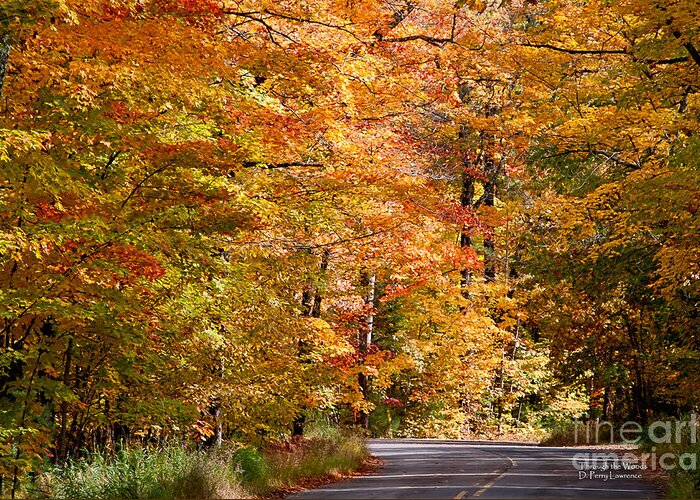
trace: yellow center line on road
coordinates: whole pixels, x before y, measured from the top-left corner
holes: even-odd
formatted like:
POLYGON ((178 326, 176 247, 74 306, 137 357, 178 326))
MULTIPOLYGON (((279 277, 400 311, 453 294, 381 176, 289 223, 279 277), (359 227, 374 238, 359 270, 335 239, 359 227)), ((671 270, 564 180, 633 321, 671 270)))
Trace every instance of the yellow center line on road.
MULTIPOLYGON (((464 490, 460 491, 457 495, 453 497, 453 500, 462 500, 466 494, 468 490, 464 490)), ((487 477, 498 472, 497 470, 494 470, 487 473, 487 477)))
POLYGON ((499 480, 506 475, 507 472, 512 468, 517 466, 517 462, 513 459, 511 457, 507 457, 510 462, 510 466, 509 466, 497 476, 485 484, 471 496, 475 497, 479 497, 485 492, 499 480))
POLYGON ((474 497, 478 497, 480 496, 492 486, 500 479, 505 475, 505 471, 487 483, 481 488, 472 495, 474 497))

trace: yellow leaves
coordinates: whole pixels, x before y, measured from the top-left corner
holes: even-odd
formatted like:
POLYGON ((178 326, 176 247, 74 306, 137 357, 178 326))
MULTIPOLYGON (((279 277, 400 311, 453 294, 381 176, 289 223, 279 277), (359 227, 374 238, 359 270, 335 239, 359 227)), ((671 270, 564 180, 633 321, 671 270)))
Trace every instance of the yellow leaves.
POLYGON ((344 336, 338 333, 324 320, 320 318, 309 318, 305 320, 310 328, 310 337, 314 345, 313 357, 318 361, 325 359, 337 357, 351 354, 355 351, 353 347, 344 336))
POLYGON ((365 364, 359 367, 359 373, 361 373, 369 377, 374 377, 378 375, 379 375, 379 370, 377 367, 365 364))
POLYGON ((489 7, 489 3, 493 3, 486 0, 457 0, 455 3, 455 8, 460 9, 466 7, 478 13, 482 13, 489 7))
POLYGON ((667 300, 673 300, 679 289, 686 289, 690 290, 697 289, 700 283, 700 242, 696 241, 671 240, 655 254, 655 259, 660 264, 655 285, 659 287, 660 291, 667 300))
MULTIPOLYGON (((407 353, 401 353, 388 359, 383 358, 375 361, 374 376, 376 377, 373 381, 373 385, 379 388, 389 388, 395 383, 396 377, 405 371, 415 369, 417 366, 415 359, 407 353)), ((366 364, 374 361, 370 356, 368 360, 366 357, 363 373, 369 374, 364 370, 367 370, 366 364)))
POLYGON ((22 229, 18 228, 13 231, 4 231, 0 232, 0 255, 10 255, 15 262, 19 262, 23 260, 25 253, 31 245, 25 232, 22 229))
POLYGON ((12 130, 6 129, 0 129, 0 161, 7 162, 11 160, 11 153, 21 152, 22 153, 44 150, 46 146, 51 140, 52 134, 48 131, 40 131, 36 130, 28 131, 16 129, 12 130))
POLYGON ((199 442, 204 442, 214 434, 214 429, 210 422, 199 420, 190 426, 191 431, 199 442))

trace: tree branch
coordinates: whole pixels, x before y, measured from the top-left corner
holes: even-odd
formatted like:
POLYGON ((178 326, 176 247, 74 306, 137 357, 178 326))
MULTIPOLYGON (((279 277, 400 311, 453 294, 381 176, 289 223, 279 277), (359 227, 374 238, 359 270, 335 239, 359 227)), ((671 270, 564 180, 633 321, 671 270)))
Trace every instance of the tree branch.
POLYGON ((124 208, 129 201, 141 186, 149 179, 161 172, 162 172, 174 164, 174 162, 170 162, 165 165, 155 170, 147 175, 139 182, 134 187, 126 198, 125 198, 120 207, 120 212, 124 208))
POLYGON ((521 45, 528 47, 539 48, 544 48, 560 52, 571 54, 590 54, 594 55, 613 54, 628 54, 629 52, 623 49, 607 49, 609 50, 601 49, 597 50, 589 49, 570 49, 550 44, 526 42, 521 45))
POLYGON ((666 59, 661 59, 659 60, 647 59, 643 61, 652 64, 675 64, 680 63, 687 62, 691 59, 686 56, 674 58, 666 59))
POLYGON ((347 25, 338 25, 322 21, 303 18, 298 17, 283 13, 272 11, 269 9, 265 9, 263 12, 271 16, 279 18, 297 22, 302 23, 314 24, 338 30, 342 31, 350 35, 355 39, 360 40, 360 38, 353 32, 346 28, 347 25))
POLYGON ((696 48, 691 42, 688 42, 683 45, 686 49, 695 63, 696 63, 696 65, 700 66, 700 54, 696 48))
POLYGON ((395 37, 387 38, 380 35, 376 35, 377 39, 382 42, 391 42, 396 43, 420 40, 424 41, 430 44, 438 47, 442 47, 448 43, 455 43, 453 37, 447 38, 433 37, 422 34, 417 35, 412 35, 401 37, 395 37))
MULTIPOLYGON (((257 16, 263 13, 254 11, 252 12, 239 12, 226 10, 222 13, 244 18, 262 25, 266 31, 271 42, 279 46, 279 42, 275 39, 274 35, 276 35, 286 39, 294 44, 299 43, 290 36, 275 29, 266 22, 266 20, 257 16)), ((231 29, 235 28, 235 24, 231 29)))
POLYGON ((290 162, 274 163, 258 162, 248 161, 243 163, 243 167, 246 168, 259 167, 267 169, 280 169, 294 167, 322 167, 325 165, 321 163, 301 162, 290 162))
MULTIPOLYGON (((258 16, 262 14, 267 14, 268 16, 301 23, 313 24, 341 31, 347 33, 357 40, 362 41, 358 36, 346 27, 347 25, 338 25, 323 21, 299 17, 285 13, 277 12, 265 8, 263 11, 238 12, 231 10, 223 10, 224 14, 232 15, 245 18, 262 24, 272 39, 272 34, 276 34, 289 40, 296 43, 296 41, 287 35, 271 27, 265 20, 258 16)), ((273 39, 272 41, 276 43, 273 39)))
POLYGON ((109 154, 108 160, 104 166, 102 170, 102 174, 100 176, 101 180, 105 180, 108 174, 108 172, 110 168, 113 164, 117 158, 122 152, 123 151, 115 151, 109 154))

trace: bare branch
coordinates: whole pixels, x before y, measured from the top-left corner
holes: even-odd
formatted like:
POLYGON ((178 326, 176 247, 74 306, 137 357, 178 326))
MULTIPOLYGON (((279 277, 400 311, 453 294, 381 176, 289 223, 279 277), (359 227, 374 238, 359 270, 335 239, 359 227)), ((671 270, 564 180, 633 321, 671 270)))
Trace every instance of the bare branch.
MULTIPOLYGON (((275 29, 261 17, 262 13, 260 12, 246 12, 224 11, 225 14, 241 17, 247 19, 252 22, 256 22, 262 25, 266 31, 271 42, 279 46, 279 42, 275 39, 275 35, 286 39, 296 44, 298 42, 286 34, 275 29)), ((242 22, 233 27, 243 24, 242 22)))
POLYGON ((260 167, 266 169, 281 169, 293 167, 322 167, 325 165, 321 163, 299 162, 285 162, 273 164, 274 163, 259 162, 255 162, 249 161, 242 164, 244 168, 260 167))
POLYGON ((571 49, 550 44, 526 42, 521 45, 536 48, 544 48, 560 52, 571 54, 590 54, 594 55, 613 54, 629 54, 628 50, 620 49, 571 49))
POLYGON ((322 21, 298 17, 283 13, 272 11, 268 9, 265 9, 264 12, 271 16, 280 18, 301 23, 313 24, 322 26, 341 31, 346 33, 350 35, 354 38, 361 41, 361 40, 357 35, 347 28, 350 24, 344 25, 338 25, 322 21))
POLYGON ((434 37, 422 34, 412 35, 401 37, 393 37, 387 38, 380 35, 376 35, 377 39, 382 42, 388 42, 397 43, 420 40, 424 41, 430 44, 438 47, 442 47, 449 43, 455 43, 453 38, 446 38, 434 37))
POLYGON ((125 198, 120 207, 120 211, 122 210, 133 196, 142 186, 145 182, 154 176, 163 171, 174 164, 174 162, 170 162, 155 170, 144 177, 141 181, 137 183, 126 198, 125 198))
MULTIPOLYGON (((521 45, 528 47, 542 48, 570 54, 595 55, 606 55, 610 54, 615 55, 619 54, 632 56, 636 60, 650 64, 676 64, 690 61, 687 56, 664 59, 656 59, 648 58, 642 59, 636 58, 634 54, 631 50, 623 49, 571 49, 550 44, 526 42, 521 45)), ((692 44, 683 44, 695 61, 693 50, 698 59, 696 61, 700 66, 700 55, 692 44)))

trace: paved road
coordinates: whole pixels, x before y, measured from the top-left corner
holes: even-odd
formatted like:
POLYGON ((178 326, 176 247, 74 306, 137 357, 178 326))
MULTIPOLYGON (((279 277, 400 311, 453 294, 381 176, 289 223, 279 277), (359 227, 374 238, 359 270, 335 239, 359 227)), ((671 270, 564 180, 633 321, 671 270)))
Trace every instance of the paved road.
MULTIPOLYGON (((420 440, 369 440, 369 448, 373 454, 383 459, 385 466, 374 475, 359 477, 292 495, 290 499, 387 499, 410 498, 414 499, 513 498, 661 498, 661 493, 654 484, 642 479, 631 477, 623 478, 622 475, 639 475, 639 470, 626 470, 621 460, 617 462, 619 470, 605 470, 605 463, 615 466, 615 461, 589 455, 600 451, 565 448, 548 448, 514 443, 420 440)), ((633 463, 628 457, 627 464, 633 463)))

